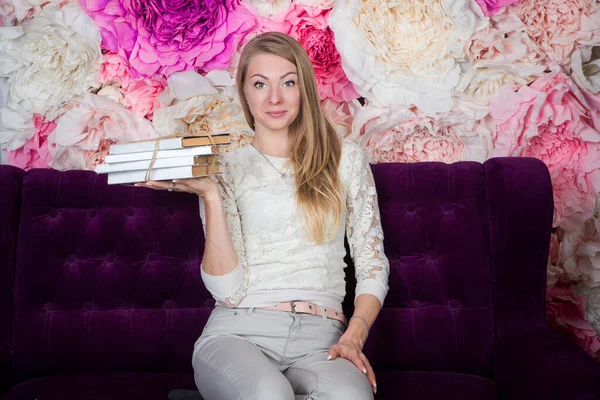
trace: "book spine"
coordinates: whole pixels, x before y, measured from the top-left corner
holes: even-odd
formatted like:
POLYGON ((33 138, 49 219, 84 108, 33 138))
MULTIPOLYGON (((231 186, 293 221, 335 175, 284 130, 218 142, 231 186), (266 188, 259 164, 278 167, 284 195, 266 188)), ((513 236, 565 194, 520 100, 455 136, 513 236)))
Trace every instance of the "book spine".
MULTIPOLYGON (((161 150, 157 151, 156 158, 158 159, 165 158, 186 156, 205 155, 213 154, 212 151, 212 146, 196 146, 198 147, 193 147, 170 150, 161 150)), ((104 163, 114 163, 144 160, 152 160, 153 151, 149 151, 147 152, 141 152, 122 154, 107 155, 105 158, 104 163)))
MULTIPOLYGON (((99 174, 123 171, 142 170, 146 170, 149 168, 151 160, 143 160, 139 161, 133 161, 116 163, 100 164, 95 167, 95 172, 99 174)), ((154 162, 153 168, 163 168, 194 165, 197 156, 187 156, 183 157, 177 157, 158 159, 154 162)), ((203 158, 207 156, 199 156, 203 158)))
MULTIPOLYGON (((164 168, 162 169, 152 170, 150 174, 150 180, 165 180, 189 178, 193 177, 192 174, 192 166, 187 166, 185 167, 164 168)), ((146 171, 134 171, 114 172, 108 174, 108 184, 132 183, 145 181, 146 171)))
MULTIPOLYGON (((154 151, 155 145, 155 141, 139 141, 137 142, 126 143, 120 144, 114 144, 109 147, 109 154, 120 154, 144 152, 154 151)), ((164 139, 156 138, 159 139, 159 150, 169 150, 178 149, 183 148, 181 138, 176 138, 164 139)))

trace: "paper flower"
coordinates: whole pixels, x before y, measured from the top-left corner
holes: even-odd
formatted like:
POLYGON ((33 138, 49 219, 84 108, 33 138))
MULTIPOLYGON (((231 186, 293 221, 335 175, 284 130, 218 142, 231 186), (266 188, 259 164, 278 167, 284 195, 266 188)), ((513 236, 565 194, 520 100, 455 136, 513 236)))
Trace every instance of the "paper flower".
POLYGON ((61 112, 61 108, 77 96, 81 96, 88 91, 99 86, 98 78, 102 57, 100 47, 101 38, 97 27, 76 3, 69 3, 60 8, 50 5, 43 8, 41 14, 30 20, 26 20, 22 26, 0 28, 0 68, 0 75, 8 76, 8 82, 10 86, 10 102, 14 110, 18 104, 26 111, 44 116, 47 120, 54 120, 61 112))
POLYGON ((53 158, 51 166, 55 169, 60 170, 80 169, 93 170, 97 164, 102 163, 107 154, 110 145, 116 143, 125 143, 155 138, 159 136, 149 121, 129 111, 107 98, 89 93, 85 96, 80 103, 68 111, 57 120, 57 126, 48 139, 50 152, 53 158))
POLYGON ((231 141, 230 149, 242 147, 250 143, 254 134, 246 121, 233 86, 234 82, 225 71, 214 71, 210 72, 206 77, 191 71, 187 71, 173 74, 168 80, 170 100, 165 100, 167 93, 160 97, 169 105, 155 110, 153 121, 156 130, 161 136, 175 134, 179 136, 192 135, 201 135, 218 132, 222 133, 226 132, 230 133, 231 141))
POLYGON ((56 126, 56 122, 45 121, 43 117, 36 115, 33 120, 35 131, 33 137, 28 140, 23 146, 13 151, 7 152, 7 159, 10 165, 16 166, 26 170, 33 168, 48 168, 52 158, 48 149, 48 137, 56 126))
POLYGON ((135 71, 145 77, 151 77, 156 74, 168 76, 177 71, 197 68, 207 71, 228 66, 232 54, 247 34, 256 28, 257 22, 256 17, 238 0, 218 0, 210 1, 178 0, 166 2, 157 2, 150 0, 80 0, 83 7, 101 29, 104 48, 125 57, 135 71))
POLYGON ((581 45, 600 45, 600 4, 594 0, 522 0, 505 10, 517 16, 524 22, 527 34, 538 45, 540 54, 547 54, 548 61, 567 65, 573 51, 581 45))
POLYGON ((554 226, 560 226, 568 231, 579 229, 585 220, 592 216, 596 199, 596 193, 600 191, 600 133, 594 129, 589 107, 572 82, 563 73, 555 72, 541 77, 529 86, 516 87, 504 86, 491 100, 490 107, 492 116, 497 126, 492 156, 519 156, 539 158, 548 166, 553 184, 555 210, 554 217, 554 226))
POLYGON ((460 78, 460 62, 464 61, 466 44, 475 32, 486 27, 488 23, 478 5, 467 0, 449 0, 442 3, 434 0, 412 1, 388 3, 377 0, 338 0, 329 16, 329 24, 335 35, 336 46, 342 58, 342 65, 350 81, 354 83, 360 94, 379 106, 415 106, 427 114, 449 111, 454 105, 453 95, 460 78))

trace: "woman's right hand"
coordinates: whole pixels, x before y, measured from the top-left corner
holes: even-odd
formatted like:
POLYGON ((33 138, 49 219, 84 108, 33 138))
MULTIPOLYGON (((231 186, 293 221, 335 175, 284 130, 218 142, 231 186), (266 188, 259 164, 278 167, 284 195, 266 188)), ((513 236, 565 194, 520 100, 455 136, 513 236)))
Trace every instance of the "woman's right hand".
POLYGON ((135 186, 161 190, 168 190, 171 186, 173 191, 193 193, 205 199, 209 197, 220 197, 220 196, 217 184, 214 180, 208 177, 200 177, 196 178, 178 179, 171 181, 149 181, 136 183, 135 186))

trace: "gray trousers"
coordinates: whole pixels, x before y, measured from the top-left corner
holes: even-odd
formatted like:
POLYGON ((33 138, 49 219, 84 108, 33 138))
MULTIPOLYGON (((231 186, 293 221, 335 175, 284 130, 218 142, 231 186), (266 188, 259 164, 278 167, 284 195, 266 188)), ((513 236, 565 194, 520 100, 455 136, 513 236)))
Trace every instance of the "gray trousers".
POLYGON ((344 324, 339 321, 312 315, 270 310, 215 307, 201 335, 195 344, 192 359, 196 385, 205 400, 315 400, 320 399, 366 400, 373 399, 373 393, 367 377, 349 360, 341 358, 327 361, 328 348, 337 343, 345 330, 344 324))

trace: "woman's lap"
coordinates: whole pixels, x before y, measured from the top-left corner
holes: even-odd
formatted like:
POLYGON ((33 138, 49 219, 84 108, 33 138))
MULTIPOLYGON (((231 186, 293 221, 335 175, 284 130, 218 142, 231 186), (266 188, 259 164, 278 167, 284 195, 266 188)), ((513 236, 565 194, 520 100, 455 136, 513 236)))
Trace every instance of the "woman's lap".
POLYGON ((343 359, 327 360, 327 350, 337 342, 343 333, 343 326, 339 322, 305 314, 296 314, 276 311, 233 309, 220 309, 213 313, 201 336, 196 343, 193 356, 193 361, 196 383, 205 400, 237 398, 243 399, 260 398, 294 399, 294 393, 307 395, 306 399, 371 399, 372 394, 368 380, 350 361, 343 359))

